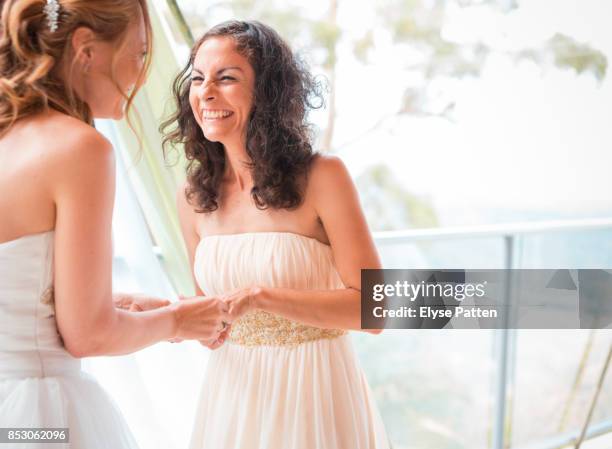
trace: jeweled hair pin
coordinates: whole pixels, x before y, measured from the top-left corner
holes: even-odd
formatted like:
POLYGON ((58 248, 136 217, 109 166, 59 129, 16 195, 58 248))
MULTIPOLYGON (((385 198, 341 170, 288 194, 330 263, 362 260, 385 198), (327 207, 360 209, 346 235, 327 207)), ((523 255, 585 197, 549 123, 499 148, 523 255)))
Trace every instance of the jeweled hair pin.
POLYGON ((51 32, 55 32, 58 28, 58 23, 60 11, 60 5, 58 0, 48 0, 44 8, 44 12, 46 16, 49 28, 51 32))

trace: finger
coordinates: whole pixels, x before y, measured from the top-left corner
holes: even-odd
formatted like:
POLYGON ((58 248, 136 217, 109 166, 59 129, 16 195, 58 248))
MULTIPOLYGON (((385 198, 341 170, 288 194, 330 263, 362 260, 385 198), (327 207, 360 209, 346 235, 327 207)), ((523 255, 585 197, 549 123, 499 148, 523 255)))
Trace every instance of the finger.
POLYGON ((136 312, 140 312, 144 311, 142 307, 140 305, 136 303, 132 303, 132 304, 129 309, 129 311, 136 312))
POLYGON ((129 309, 130 305, 130 304, 127 298, 121 298, 120 300, 116 301, 115 302, 115 307, 122 309, 129 309))
POLYGON ((211 350, 213 350, 217 349, 224 344, 225 340, 222 338, 220 338, 216 340, 208 346, 211 350))
POLYGON ((225 307, 221 307, 219 313, 220 311, 220 318, 219 316, 220 321, 225 322, 229 324, 233 321, 233 315, 231 312, 232 306, 226 304, 225 307))
POLYGON ((242 314, 242 307, 239 303, 236 303, 232 304, 228 313, 231 318, 230 322, 234 321, 239 318, 242 314))
POLYGON ((204 339, 198 340, 201 345, 206 347, 209 348, 213 347, 217 341, 217 339, 216 338, 213 338, 209 339, 204 339))
POLYGON ((219 335, 223 334, 226 330, 228 328, 229 324, 228 322, 222 320, 220 323, 220 327, 217 328, 217 332, 219 335))
POLYGON ((218 304, 220 311, 227 311, 231 308, 231 304, 230 302, 223 299, 221 299, 218 304))
POLYGON ((221 339, 227 339, 231 330, 231 325, 228 325, 224 331, 222 332, 221 333, 219 337, 221 339))

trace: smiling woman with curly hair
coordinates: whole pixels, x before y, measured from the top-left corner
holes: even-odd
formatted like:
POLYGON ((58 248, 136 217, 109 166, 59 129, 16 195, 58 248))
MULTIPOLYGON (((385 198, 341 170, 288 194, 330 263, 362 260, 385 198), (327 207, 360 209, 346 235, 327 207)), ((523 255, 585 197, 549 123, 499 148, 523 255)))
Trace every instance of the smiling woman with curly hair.
POLYGON ((306 113, 320 98, 318 86, 302 63, 273 29, 258 22, 229 21, 215 26, 196 42, 188 63, 174 83, 177 111, 161 128, 176 127, 166 135, 165 145, 182 144, 189 162, 187 184, 179 190, 177 198, 181 224, 199 294, 220 296, 228 304, 231 323, 225 323, 218 338, 201 342, 215 351, 209 359, 190 448, 259 449, 334 449, 341 448, 388 449, 385 430, 346 331, 360 329, 360 268, 381 268, 350 174, 339 159, 313 153, 306 113))
MULTIPOLYGON (((313 157, 310 128, 305 119, 308 109, 318 108, 322 103, 320 88, 301 61, 296 58, 289 47, 270 29, 262 25, 255 25, 245 28, 242 22, 228 22, 209 30, 193 47, 198 50, 203 42, 213 37, 233 35, 237 51, 247 58, 256 74, 252 109, 246 125, 246 148, 254 183, 251 193, 256 206, 262 209, 267 207, 293 209, 299 206, 302 200, 300 181, 307 172, 313 157), (277 45, 265 45, 276 40, 277 45)), ((174 123, 179 125, 166 136, 165 143, 183 143, 189 164, 189 196, 195 196, 197 205, 207 213, 217 209, 222 176, 226 169, 225 151, 223 143, 205 135, 191 109, 190 102, 191 86, 199 82, 199 77, 194 78, 191 69, 197 52, 193 52, 190 61, 175 80, 173 90, 177 105, 176 113, 162 125, 162 129, 169 129, 174 123)), ((225 81, 232 81, 229 76, 225 81)))

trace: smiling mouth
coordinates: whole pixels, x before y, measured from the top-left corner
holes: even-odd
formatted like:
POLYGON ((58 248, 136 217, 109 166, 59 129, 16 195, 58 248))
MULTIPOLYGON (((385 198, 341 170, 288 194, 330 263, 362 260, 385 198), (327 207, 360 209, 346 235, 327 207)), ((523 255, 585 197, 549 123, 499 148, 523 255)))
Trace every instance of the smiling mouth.
POLYGON ((222 120, 227 118, 234 114, 232 113, 234 112, 223 110, 206 110, 202 111, 202 118, 207 121, 218 120, 222 120))

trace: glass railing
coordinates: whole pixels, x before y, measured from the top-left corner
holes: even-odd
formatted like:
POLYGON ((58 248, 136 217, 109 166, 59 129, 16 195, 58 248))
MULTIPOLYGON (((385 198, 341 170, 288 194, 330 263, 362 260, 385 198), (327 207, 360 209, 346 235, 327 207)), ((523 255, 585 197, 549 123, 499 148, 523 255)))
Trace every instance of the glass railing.
MULTIPOLYGON (((387 330, 379 336, 354 333, 354 341, 395 449, 440 447, 455 448, 525 448, 553 449, 575 443, 585 425, 612 338, 612 330, 474 330, 446 329, 442 330, 387 330)), ((461 228, 448 228, 376 233, 375 240, 385 268, 451 269, 456 268, 612 268, 612 219, 592 219, 510 224, 461 228)), ((612 380, 603 385, 583 439, 588 440, 612 431, 612 380)))

